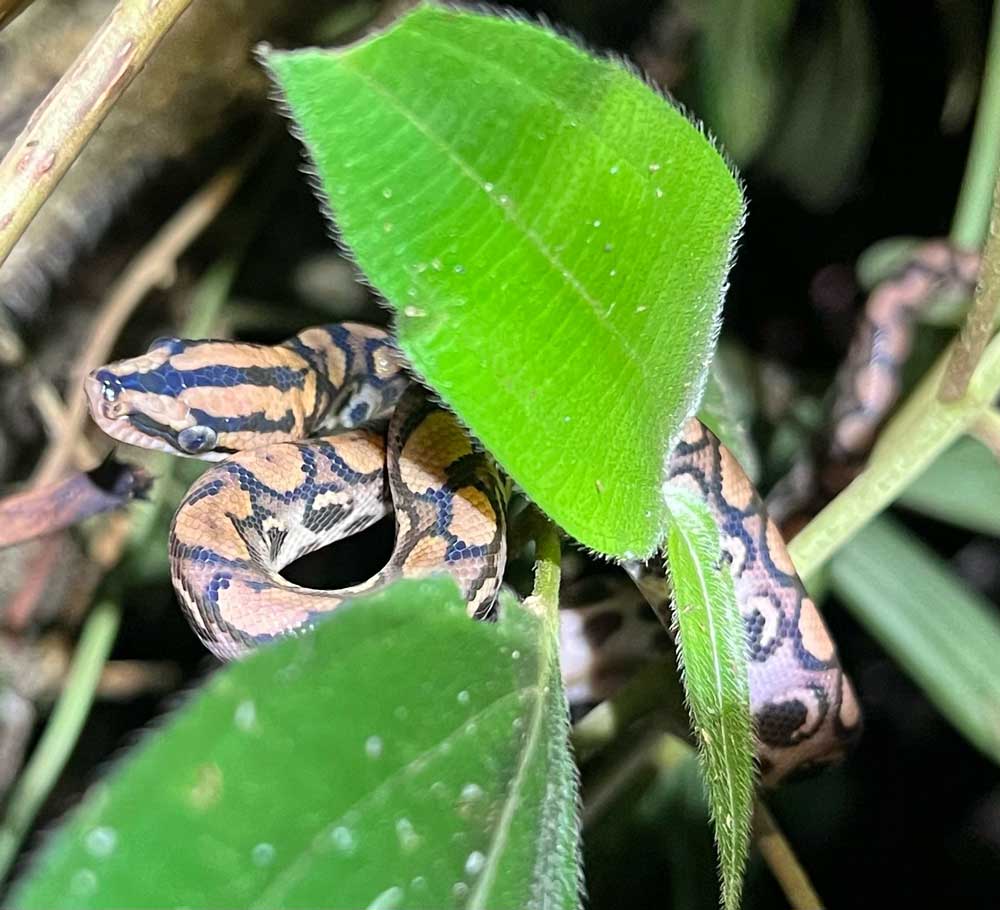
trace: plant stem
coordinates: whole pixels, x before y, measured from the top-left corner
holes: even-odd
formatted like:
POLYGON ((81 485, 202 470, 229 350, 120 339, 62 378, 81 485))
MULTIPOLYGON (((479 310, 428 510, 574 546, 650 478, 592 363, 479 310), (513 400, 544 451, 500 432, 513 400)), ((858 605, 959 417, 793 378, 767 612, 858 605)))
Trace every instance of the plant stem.
POLYGON ((534 613, 544 621, 549 639, 558 642, 558 622, 561 552, 559 533, 554 525, 535 508, 531 507, 531 514, 522 516, 522 530, 528 533, 535 543, 536 557, 534 568, 534 581, 532 594, 524 600, 524 608, 534 613))
POLYGON ((982 86, 968 161, 950 231, 950 239, 956 247, 966 250, 976 250, 982 247, 989 222, 993 187, 1000 163, 1000 0, 993 7, 982 86))
POLYGON ((145 0, 120 0, 74 62, 38 107, 0 164, 0 266, 4 262, 30 222, 109 112, 116 101, 178 18, 192 0, 160 0, 155 5, 145 0))
MULTIPOLYGON (((993 289, 1000 281, 1000 242, 990 242, 984 250, 981 268, 984 279, 975 328, 969 327, 975 341, 967 349, 971 355, 982 349, 982 357, 968 356, 954 374, 965 390, 954 400, 939 400, 938 393, 952 353, 962 342, 958 339, 938 360, 881 435, 866 469, 795 537, 788 549, 800 575, 809 583, 823 565, 853 534, 895 499, 925 468, 961 435, 973 429, 1000 392, 1000 338, 990 338, 997 295, 993 289), (987 319, 988 330, 978 325, 987 319)), ((997 182, 1000 159, 1000 0, 995 3, 987 64, 972 145, 951 234, 952 243, 964 248, 977 248, 983 241, 988 223, 1000 223, 1000 205, 995 212, 992 188, 997 182)))
MULTIPOLYGON (((695 754, 694 747, 679 736, 652 729, 629 745, 613 768, 607 769, 591 784, 582 814, 584 828, 592 824, 612 806, 617 797, 653 766, 661 773, 669 773, 695 754)), ((765 804, 759 799, 755 802, 752 835, 754 842, 793 910, 822 910, 823 904, 793 849, 765 804)))
POLYGON ((823 905, 808 876, 766 805, 758 800, 755 806, 753 830, 754 841, 793 910, 822 910, 823 905))
POLYGON ((790 555, 801 576, 809 583, 827 560, 855 533, 875 515, 887 506, 953 442, 975 424, 1000 390, 1000 339, 994 338, 987 347, 963 398, 955 403, 938 402, 937 393, 949 352, 942 355, 882 434, 866 469, 792 540, 789 546, 790 555))
MULTIPOLYGON (((998 173, 993 192, 993 207, 988 235, 985 243, 980 271, 973 302, 967 314, 959 336, 952 347, 947 366, 938 393, 941 402, 957 402, 964 395, 969 381, 988 343, 993 335, 1000 306, 1000 211, 1000 173, 998 173)), ((1000 135, 1000 122, 995 130, 1000 135)))
POLYGON ((116 601, 104 600, 92 610, 86 621, 63 688, 43 733, 13 791, 0 830, 0 881, 5 879, 36 816, 66 764, 86 720, 99 682, 119 626, 120 609, 116 601))

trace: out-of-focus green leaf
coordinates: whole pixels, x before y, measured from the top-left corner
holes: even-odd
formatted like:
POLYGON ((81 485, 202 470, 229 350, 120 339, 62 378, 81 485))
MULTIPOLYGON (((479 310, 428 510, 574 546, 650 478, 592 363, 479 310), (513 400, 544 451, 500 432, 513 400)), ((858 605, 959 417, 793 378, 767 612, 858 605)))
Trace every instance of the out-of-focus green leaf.
POLYGON ((760 471, 759 457, 750 432, 750 425, 755 409, 750 363, 745 351, 733 344, 722 342, 711 364, 704 394, 698 416, 733 453, 749 477, 756 482, 760 471))
POLYGON ((944 453, 906 489, 899 499, 900 504, 925 514, 970 530, 1000 537, 1000 465, 992 452, 975 439, 963 437, 944 453))
POLYGON ((854 615, 925 691, 944 716, 970 741, 993 760, 1000 763, 1000 662, 1000 626, 995 607, 962 583, 945 562, 889 517, 883 515, 873 520, 839 551, 828 566, 832 587, 854 615))
POLYGON ((540 620, 510 601, 499 624, 472 623, 451 579, 406 582, 340 609, 313 633, 269 647, 222 671, 160 731, 90 792, 83 805, 48 843, 15 893, 12 905, 22 908, 192 907, 428 908, 573 907, 578 906, 578 852, 574 769, 566 743, 566 708, 552 636, 540 620))
POLYGON ((601 553, 626 558, 649 555, 664 538, 666 517, 660 490, 664 464, 681 421, 697 404, 712 349, 725 277, 743 215, 743 195, 720 154, 684 115, 617 62, 596 58, 550 31, 513 19, 422 5, 377 37, 339 52, 272 53, 267 58, 307 144, 339 229, 366 274, 397 310, 397 341, 415 368, 459 415, 535 502, 573 537, 601 553))
POLYGON ((701 9, 702 37, 700 68, 706 119, 721 138, 727 150, 741 166, 750 163, 757 154, 772 128, 783 89, 784 44, 798 5, 798 0, 715 0, 701 9))
POLYGON ((673 593, 678 652, 690 711, 698 743, 719 853, 724 908, 738 908, 748 849, 753 801, 755 741, 751 721, 744 623, 736 602, 734 586, 727 564, 722 558, 719 531, 705 503, 686 488, 668 482, 664 490, 671 517, 666 552, 673 593))
POLYGON ((762 166, 779 177, 803 203, 820 212, 834 207, 853 186, 854 179, 866 156, 874 123, 876 84, 876 64, 867 10, 863 0, 830 0, 816 8, 823 15, 817 35, 803 35, 789 53, 785 76, 788 93, 773 139, 761 157, 762 166))

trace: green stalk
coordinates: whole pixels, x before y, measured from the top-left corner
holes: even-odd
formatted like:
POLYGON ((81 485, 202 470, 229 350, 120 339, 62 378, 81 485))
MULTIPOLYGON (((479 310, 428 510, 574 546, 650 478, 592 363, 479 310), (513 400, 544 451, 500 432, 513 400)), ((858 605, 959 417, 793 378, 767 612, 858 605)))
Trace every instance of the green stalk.
POLYGON ((534 541, 536 556, 534 568, 534 580, 532 594, 524 600, 524 608, 533 612, 543 620, 548 640, 558 643, 558 625, 559 593, 561 573, 561 549, 559 533, 553 524, 536 509, 531 506, 531 512, 522 516, 520 530, 534 541))
POLYGON ((965 395, 955 403, 939 402, 937 392, 949 353, 945 352, 884 431, 866 469, 798 534, 789 545, 790 554, 801 576, 809 583, 828 559, 869 520, 885 508, 956 439, 975 425, 1000 391, 1000 339, 995 338, 988 346, 965 395))
POLYGON ((92 610, 83 626, 80 639, 62 690, 40 740, 12 792, 5 817, 0 828, 0 882, 6 877, 37 814, 65 766, 88 716, 102 672, 118 630, 120 618, 120 606, 116 601, 108 599, 101 602, 92 610))
MULTIPOLYGON (((972 373, 964 392, 942 402, 937 396, 955 345, 944 352, 881 435, 866 469, 795 537, 789 548, 793 561, 805 581, 813 580, 824 563, 872 517, 885 508, 959 436, 974 429, 1000 393, 1000 340, 992 338, 976 365, 974 357, 962 367, 957 390, 972 373)), ((984 244, 989 224, 1000 214, 993 206, 993 190, 1000 168, 1000 0, 994 7, 983 85, 970 153, 951 232, 951 241, 960 248, 977 249, 984 244)), ((1000 275, 1000 243, 990 243, 984 249, 981 269, 983 275, 1000 275)), ((971 316, 981 322, 982 312, 971 316)))
POLYGON ((952 223, 950 238, 953 244, 960 249, 977 250, 982 247, 988 228, 993 186, 1000 163, 1000 2, 996 2, 993 10, 982 86, 968 161, 952 223))
POLYGON ((1000 176, 993 188, 993 206, 988 235, 983 250, 981 267, 972 305, 969 309, 959 335, 952 346, 947 366, 938 393, 939 400, 946 402, 956 402, 964 396, 969 381, 987 345, 992 337, 1000 308, 1000 195, 1000 176))

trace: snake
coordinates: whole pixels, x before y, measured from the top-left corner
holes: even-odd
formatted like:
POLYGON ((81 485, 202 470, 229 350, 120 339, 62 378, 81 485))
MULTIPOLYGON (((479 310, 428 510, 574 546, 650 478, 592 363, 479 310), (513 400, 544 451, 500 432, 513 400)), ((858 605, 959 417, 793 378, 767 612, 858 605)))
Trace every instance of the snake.
MULTIPOLYGON (((511 484, 501 469, 451 412, 412 379, 389 331, 347 322, 312 327, 277 345, 218 340, 155 339, 144 354, 102 366, 87 377, 86 392, 92 417, 104 432, 121 443, 213 462, 186 493, 173 518, 169 535, 170 572, 180 605, 200 641, 221 660, 237 658, 263 643, 302 633, 353 597, 384 588, 396 580, 446 573, 454 578, 474 619, 494 619, 506 562, 506 507, 511 484), (282 570, 302 556, 367 528, 391 512, 396 520, 395 544, 385 567, 363 582, 337 590, 311 590, 284 579, 282 570)), ((793 774, 841 759, 855 741, 863 723, 859 702, 823 618, 795 570, 781 532, 736 457, 698 417, 689 417, 666 463, 667 480, 691 491, 707 505, 719 529, 723 559, 731 574, 745 630, 750 696, 762 782, 771 787, 793 774)), ((854 405, 844 412, 855 424, 873 414, 872 391, 905 346, 892 334, 901 324, 900 309, 884 305, 887 297, 912 309, 914 293, 898 294, 898 287, 917 288, 924 297, 946 280, 969 282, 970 262, 939 254, 940 245, 919 249, 907 267, 871 295, 879 305, 866 311, 869 358, 852 351, 854 405)), ((571 699, 590 700, 600 688, 582 667, 618 650, 628 664, 635 657, 626 642, 639 640, 627 611, 592 604, 561 610, 564 673, 571 699)), ((638 650, 651 653, 666 646, 662 624, 638 650)))

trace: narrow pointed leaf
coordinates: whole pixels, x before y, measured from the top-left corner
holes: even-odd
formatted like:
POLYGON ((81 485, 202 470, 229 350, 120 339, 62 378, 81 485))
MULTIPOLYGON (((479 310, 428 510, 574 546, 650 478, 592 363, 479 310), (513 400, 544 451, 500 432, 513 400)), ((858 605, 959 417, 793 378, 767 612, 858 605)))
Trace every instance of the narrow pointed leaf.
POLYGON ((396 309, 398 341, 413 365, 480 438, 524 490, 567 532, 593 549, 619 557, 650 554, 663 538, 666 517, 659 491, 665 458, 682 420, 696 405, 715 337, 723 287, 744 208, 740 188, 718 151, 684 115, 617 61, 596 58, 560 36, 522 21, 423 4, 382 34, 345 50, 272 53, 266 56, 315 165, 338 229, 368 277, 396 309))
POLYGON ((14 894, 13 906, 24 908, 171 907, 454 908, 578 906, 578 854, 574 770, 566 744, 566 710, 551 633, 533 615, 509 602, 499 624, 470 622, 453 581, 407 582, 342 608, 312 634, 269 647, 215 675, 203 691, 91 792, 81 807, 50 841, 14 894))
POLYGON ((674 620, 678 633, 678 648, 688 703, 697 737, 719 854, 723 902, 725 908, 738 908, 748 849, 753 802, 755 741, 751 721, 744 624, 736 603, 734 586, 727 564, 723 561, 718 529, 707 506, 687 489, 668 484, 667 500, 672 520, 667 539, 667 559, 674 595, 674 620))

